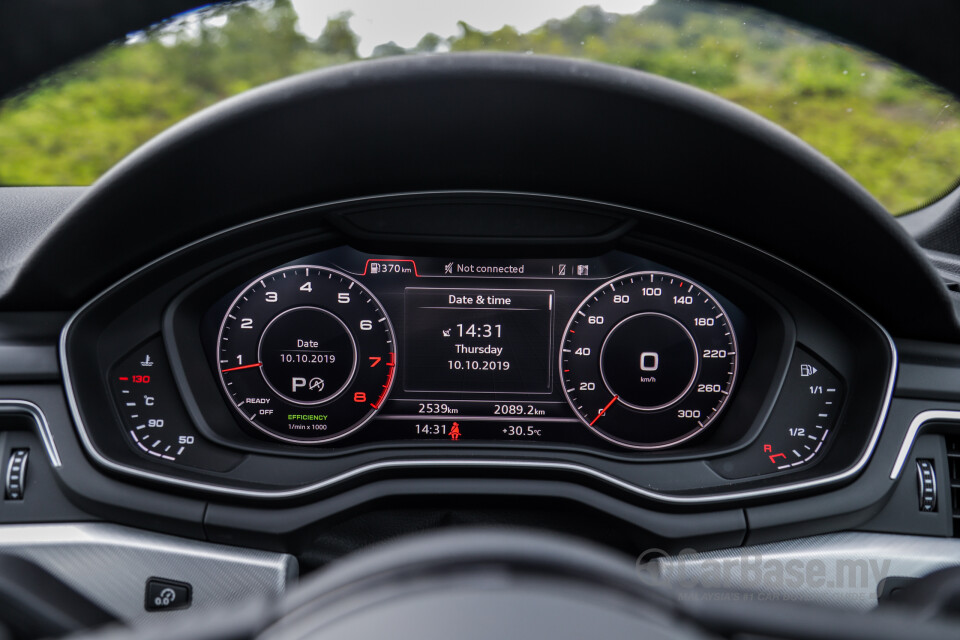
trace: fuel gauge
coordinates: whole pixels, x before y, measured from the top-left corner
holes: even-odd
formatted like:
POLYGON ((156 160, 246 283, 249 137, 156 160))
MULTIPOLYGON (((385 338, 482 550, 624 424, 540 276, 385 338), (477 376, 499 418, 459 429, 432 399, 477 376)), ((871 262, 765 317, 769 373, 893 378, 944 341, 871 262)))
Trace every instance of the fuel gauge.
POLYGON ((797 347, 795 351, 779 398, 767 423, 756 440, 745 449, 733 455, 711 461, 711 465, 722 475, 729 478, 741 478, 791 470, 813 463, 823 454, 834 435, 834 427, 842 405, 843 395, 843 382, 827 364, 803 348, 797 347))

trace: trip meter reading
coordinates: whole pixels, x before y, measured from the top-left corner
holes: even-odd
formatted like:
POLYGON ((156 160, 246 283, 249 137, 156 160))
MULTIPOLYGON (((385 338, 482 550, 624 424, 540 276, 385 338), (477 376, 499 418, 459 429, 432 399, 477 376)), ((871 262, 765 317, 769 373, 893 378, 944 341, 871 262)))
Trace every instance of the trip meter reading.
POLYGON ((676 445, 703 431, 722 410, 734 385, 737 369, 737 343, 732 324, 720 304, 700 286, 679 275, 647 270, 626 275, 607 282, 589 294, 573 314, 565 330, 559 360, 564 393, 582 422, 602 437, 623 446, 638 449, 657 449, 676 445))
POLYGON ((248 422, 274 438, 299 443, 320 443, 343 437, 363 425, 380 409, 393 383, 396 356, 395 339, 391 323, 376 298, 360 283, 339 271, 317 266, 292 266, 264 274, 241 292, 230 306, 222 322, 218 342, 218 366, 222 385, 237 411, 248 422))

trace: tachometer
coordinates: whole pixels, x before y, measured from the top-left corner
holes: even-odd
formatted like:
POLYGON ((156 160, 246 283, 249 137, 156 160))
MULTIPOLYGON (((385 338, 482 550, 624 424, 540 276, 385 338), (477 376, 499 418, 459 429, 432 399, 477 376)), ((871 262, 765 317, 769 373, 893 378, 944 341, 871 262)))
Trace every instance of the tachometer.
POLYGON ((218 367, 223 388, 244 420, 276 439, 299 443, 319 443, 343 437, 366 423, 381 408, 394 380, 396 352, 394 331, 384 309, 368 289, 352 278, 335 270, 314 266, 291 266, 264 274, 243 290, 231 304, 223 320, 218 339, 218 367))
POLYGON ((589 294, 575 311, 564 332, 559 361, 565 396, 582 422, 599 435, 622 446, 638 449, 657 449, 676 445, 703 431, 718 416, 729 398, 737 373, 737 342, 732 324, 718 301, 700 286, 677 274, 648 271, 629 274, 607 282, 589 294))

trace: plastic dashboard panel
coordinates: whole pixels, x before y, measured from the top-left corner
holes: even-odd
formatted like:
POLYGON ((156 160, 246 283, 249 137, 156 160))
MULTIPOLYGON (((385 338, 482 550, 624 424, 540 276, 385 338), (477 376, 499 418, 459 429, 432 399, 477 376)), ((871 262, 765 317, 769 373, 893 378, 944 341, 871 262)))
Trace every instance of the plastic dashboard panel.
POLYGON ((846 480, 860 471, 872 453, 890 398, 896 356, 886 332, 855 307, 809 277, 756 250, 711 232, 647 212, 576 200, 533 195, 473 192, 404 195, 360 200, 298 210, 245 225, 191 245, 133 274, 81 309, 63 332, 61 355, 72 409, 86 450, 102 466, 145 481, 253 499, 323 495, 379 477, 481 477, 494 472, 501 477, 558 476, 572 478, 633 499, 688 505, 763 499, 789 491, 808 491, 846 480), (754 351, 743 371, 735 399, 706 437, 669 451, 636 453, 558 443, 522 447, 506 443, 464 442, 454 450, 428 443, 372 443, 313 448, 280 445, 249 435, 222 410, 213 421, 201 405, 224 403, 197 355, 201 349, 200 316, 215 300, 262 271, 326 248, 345 244, 374 253, 390 247, 390 254, 449 256, 449 237, 433 236, 445 221, 464 220, 468 211, 494 228, 513 227, 510 234, 459 241, 457 256, 544 258, 600 255, 615 249, 661 263, 694 277, 733 300, 753 325, 754 351), (845 400, 835 431, 838 435, 815 464, 772 476, 737 477, 735 458, 757 442, 781 393, 794 344, 801 345, 834 368, 845 382, 845 400), (126 439, 105 386, 105 374, 120 356, 160 334, 181 395, 186 400, 179 420, 190 420, 211 454, 210 468, 174 464, 137 453, 126 439), (512 231, 541 228, 548 217, 553 238, 529 239, 512 231), (390 226, 400 224, 408 233, 401 236, 390 226))

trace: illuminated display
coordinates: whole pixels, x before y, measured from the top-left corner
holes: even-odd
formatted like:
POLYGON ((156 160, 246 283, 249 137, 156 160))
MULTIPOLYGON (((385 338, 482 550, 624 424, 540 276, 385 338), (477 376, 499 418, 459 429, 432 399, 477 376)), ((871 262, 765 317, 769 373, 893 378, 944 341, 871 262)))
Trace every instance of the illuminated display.
POLYGON ((553 324, 553 290, 489 289, 447 289, 410 287, 405 290, 405 357, 403 366, 406 390, 415 390, 472 393, 550 393, 551 331, 553 324))

